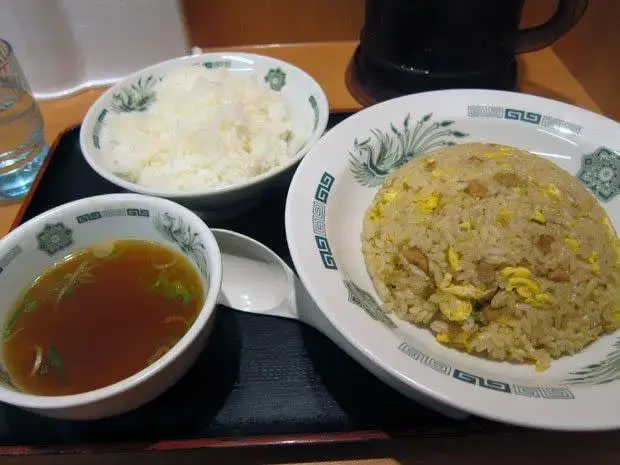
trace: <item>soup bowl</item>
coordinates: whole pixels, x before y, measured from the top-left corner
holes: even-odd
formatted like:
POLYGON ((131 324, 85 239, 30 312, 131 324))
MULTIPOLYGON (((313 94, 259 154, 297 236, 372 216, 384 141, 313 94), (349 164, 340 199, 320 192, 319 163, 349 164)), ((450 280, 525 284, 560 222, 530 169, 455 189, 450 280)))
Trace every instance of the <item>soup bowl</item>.
POLYGON ((6 367, 2 344, 0 348, 0 401, 54 418, 87 420, 108 417, 134 409, 158 396, 182 377, 199 355, 209 336, 222 277, 221 255, 215 239, 208 227, 191 211, 169 200, 134 194, 116 194, 86 198, 57 207, 30 220, 11 232, 0 241, 0 317, 4 323, 2 337, 6 336, 7 320, 15 302, 37 277, 67 255, 102 241, 125 239, 139 239, 160 244, 185 256, 195 269, 200 279, 205 297, 202 307, 193 323, 181 339, 163 356, 147 367, 120 381, 95 390, 71 395, 49 396, 29 394, 13 381, 6 367))

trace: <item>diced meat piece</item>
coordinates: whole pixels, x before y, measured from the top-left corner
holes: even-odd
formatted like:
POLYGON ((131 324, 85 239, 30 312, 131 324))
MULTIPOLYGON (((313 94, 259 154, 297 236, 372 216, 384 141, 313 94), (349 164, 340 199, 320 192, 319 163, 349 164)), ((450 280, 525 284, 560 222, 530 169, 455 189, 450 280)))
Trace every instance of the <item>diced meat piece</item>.
POLYGON ((426 273, 429 271, 427 258, 424 254, 419 248, 415 247, 407 247, 403 252, 403 254, 408 263, 415 265, 426 273))
POLYGON ((492 308, 491 305, 488 305, 483 308, 481 312, 485 319, 490 322, 495 320, 499 318, 501 315, 501 309, 492 308))
POLYGON ((476 263, 476 269, 478 277, 480 281, 486 284, 494 283, 495 275, 495 271, 493 267, 489 264, 483 261, 476 263))
POLYGON ((545 254, 548 254, 551 250, 551 246, 555 240, 553 236, 547 235, 541 235, 537 243, 538 248, 545 254))
POLYGON ((486 186, 480 182, 476 180, 470 180, 465 188, 465 192, 474 197, 482 198, 489 192, 486 186))
POLYGON ((507 172, 500 172, 493 175, 493 179, 500 184, 506 187, 516 187, 522 184, 521 180, 518 176, 513 173, 507 172))
POLYGON ((432 159, 430 159, 423 163, 426 170, 427 171, 433 171, 436 167, 437 165, 436 160, 432 159))
POLYGON ((569 282, 570 280, 570 276, 567 270, 554 270, 547 274, 548 279, 555 282, 569 282))

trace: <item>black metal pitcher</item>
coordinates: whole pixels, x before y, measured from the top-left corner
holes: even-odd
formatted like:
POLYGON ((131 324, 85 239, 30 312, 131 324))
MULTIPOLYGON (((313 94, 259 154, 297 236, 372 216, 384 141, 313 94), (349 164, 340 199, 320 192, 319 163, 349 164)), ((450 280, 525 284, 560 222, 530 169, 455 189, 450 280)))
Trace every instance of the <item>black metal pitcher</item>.
POLYGON ((538 50, 551 44, 571 29, 583 14, 588 4, 588 0, 559 0, 555 13, 545 24, 519 31, 519 26, 524 0, 366 0, 364 25, 361 34, 361 40, 347 72, 348 85, 354 96, 365 105, 410 93, 449 88, 482 88, 512 90, 516 84, 516 54, 538 50))

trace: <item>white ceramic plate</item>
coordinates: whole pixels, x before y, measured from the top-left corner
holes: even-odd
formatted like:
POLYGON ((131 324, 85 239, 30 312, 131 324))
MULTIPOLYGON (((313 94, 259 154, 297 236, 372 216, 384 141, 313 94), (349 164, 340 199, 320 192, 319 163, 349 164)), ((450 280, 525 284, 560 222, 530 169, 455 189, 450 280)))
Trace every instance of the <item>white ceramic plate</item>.
POLYGON ((548 158, 577 177, 599 200, 610 216, 616 230, 620 229, 620 144, 620 125, 599 115, 562 103, 523 94, 477 90, 451 90, 406 96, 368 108, 349 118, 327 133, 303 160, 291 184, 286 211, 286 231, 293 260, 303 282, 322 311, 339 332, 366 357, 368 364, 403 382, 412 398, 424 394, 458 409, 502 421, 526 426, 570 430, 600 430, 620 427, 620 332, 603 337, 580 353, 554 361, 550 369, 538 374, 532 366, 495 362, 454 350, 437 343, 430 332, 383 314, 362 257, 360 236, 363 215, 383 178, 393 167, 375 164, 380 139, 392 140, 404 158, 447 144, 478 141, 499 143, 520 147, 548 158), (404 149, 398 145, 398 137, 409 140, 404 149))

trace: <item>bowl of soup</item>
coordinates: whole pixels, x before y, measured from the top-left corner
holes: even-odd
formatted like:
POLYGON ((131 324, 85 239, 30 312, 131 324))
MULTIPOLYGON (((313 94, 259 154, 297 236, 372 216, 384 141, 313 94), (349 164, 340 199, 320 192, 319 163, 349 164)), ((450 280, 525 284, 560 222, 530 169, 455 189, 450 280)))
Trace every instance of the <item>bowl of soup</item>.
POLYGON ((222 277, 221 257, 215 238, 207 226, 191 211, 169 200, 134 194, 114 194, 81 199, 41 214, 11 232, 0 241, 0 317, 2 332, 0 347, 0 401, 54 418, 71 419, 92 419, 108 417, 134 409, 156 397, 182 377, 199 355, 209 336, 222 277))

